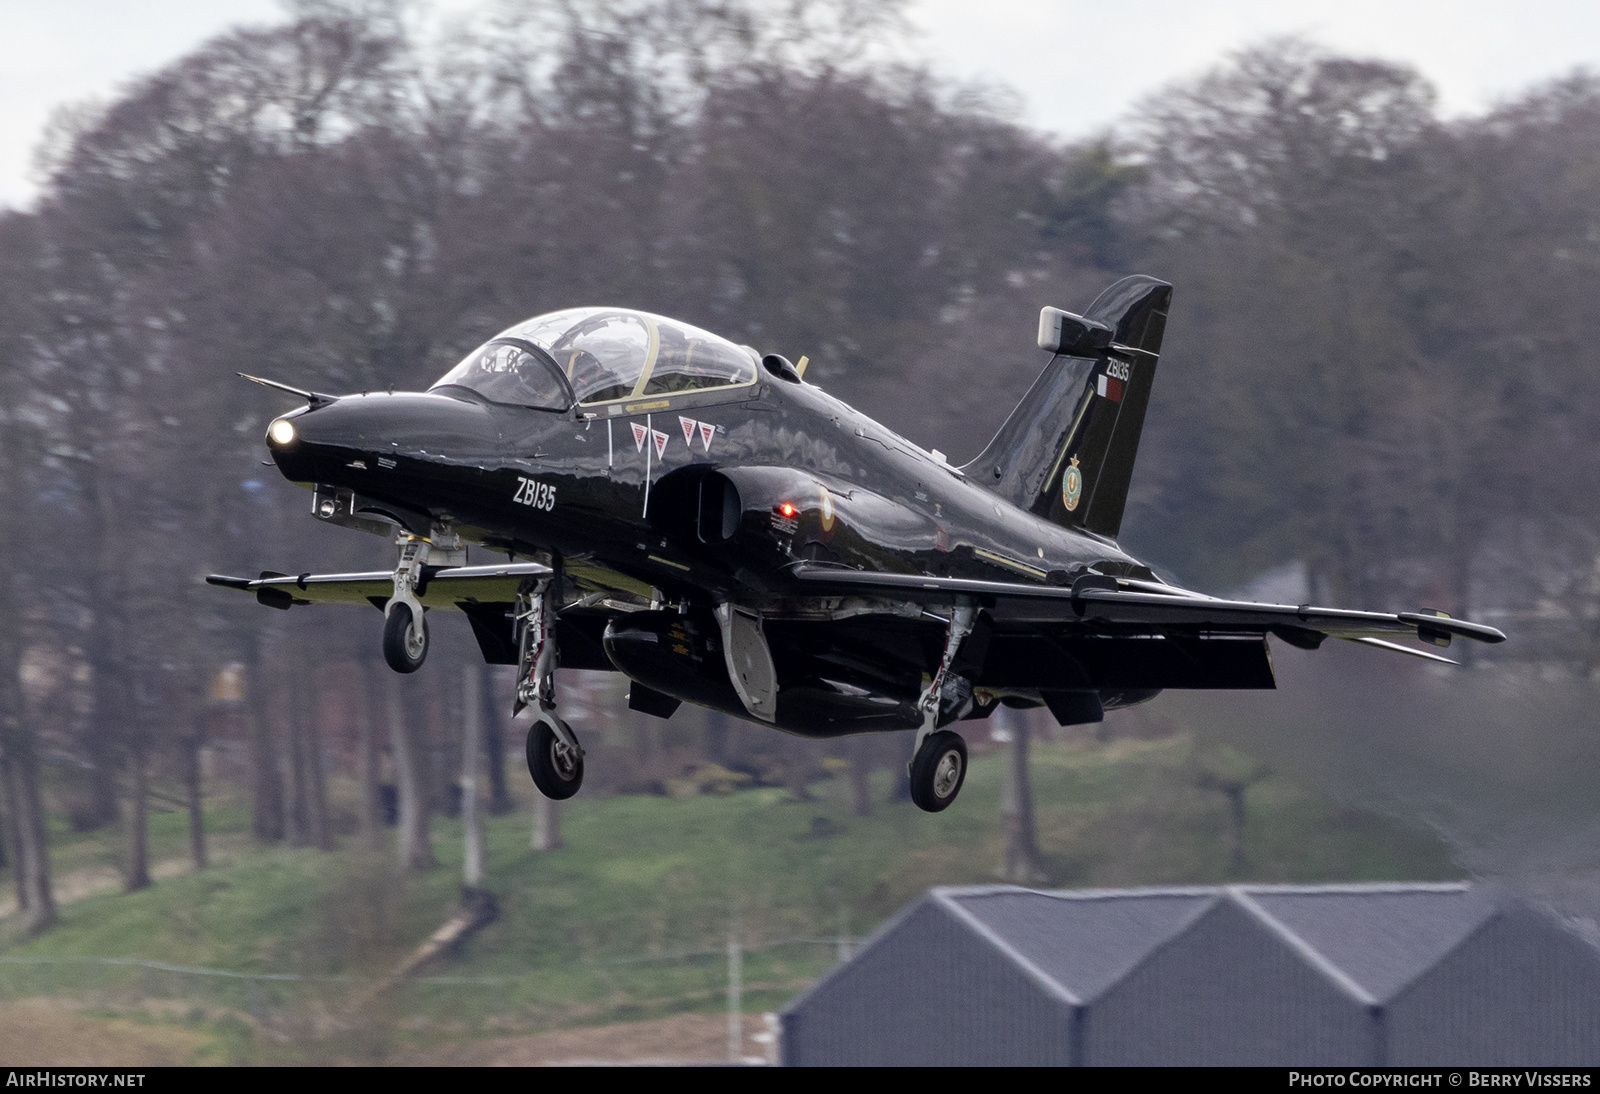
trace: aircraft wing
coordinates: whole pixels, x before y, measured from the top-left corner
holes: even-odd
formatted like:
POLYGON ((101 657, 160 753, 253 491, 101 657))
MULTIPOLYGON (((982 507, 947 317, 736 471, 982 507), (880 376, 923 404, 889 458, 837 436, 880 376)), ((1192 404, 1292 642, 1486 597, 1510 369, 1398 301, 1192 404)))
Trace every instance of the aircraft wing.
MULTIPOLYGON (((331 574, 284 575, 266 570, 256 579, 209 574, 207 583, 254 593, 260 604, 285 609, 297 605, 320 603, 372 604, 382 609, 393 593, 393 574, 389 571, 331 574)), ((524 578, 549 576, 551 569, 538 563, 508 563, 492 565, 448 567, 424 567, 424 576, 418 587, 418 600, 427 608, 455 610, 460 602, 505 603, 513 601, 524 578)))
POLYGON ((1384 640, 1389 637, 1411 637, 1442 647, 1456 636, 1494 644, 1506 639, 1498 629, 1427 612, 1387 613, 1221 599, 1155 582, 1093 574, 1082 575, 1069 587, 846 570, 802 564, 793 571, 801 581, 817 587, 947 603, 953 594, 974 595, 987 607, 997 624, 1080 624, 1087 630, 1238 634, 1274 634, 1291 645, 1314 649, 1329 636, 1441 661, 1450 659, 1384 640))

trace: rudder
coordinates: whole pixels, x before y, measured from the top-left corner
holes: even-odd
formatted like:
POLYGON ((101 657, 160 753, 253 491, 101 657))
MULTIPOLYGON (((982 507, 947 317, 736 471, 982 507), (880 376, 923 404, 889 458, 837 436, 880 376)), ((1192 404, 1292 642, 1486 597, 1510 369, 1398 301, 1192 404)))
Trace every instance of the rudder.
POLYGON ((1160 350, 1173 286, 1155 278, 1137 274, 1120 280, 1103 291, 1081 318, 1049 307, 1041 312, 1040 345, 1055 355, 984 451, 963 469, 966 474, 1017 505, 1056 523, 1115 538, 1119 531, 1160 350))

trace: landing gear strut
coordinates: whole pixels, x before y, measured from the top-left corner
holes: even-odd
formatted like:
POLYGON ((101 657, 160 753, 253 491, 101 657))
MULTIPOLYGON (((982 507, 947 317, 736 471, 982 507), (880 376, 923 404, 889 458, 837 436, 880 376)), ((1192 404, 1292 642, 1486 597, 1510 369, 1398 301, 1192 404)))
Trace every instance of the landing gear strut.
POLYGON ((968 753, 963 738, 953 731, 937 729, 941 721, 951 721, 964 715, 972 706, 971 682, 950 671, 964 640, 972 633, 977 616, 977 607, 970 603, 958 603, 950 615, 941 663, 918 702, 924 719, 915 739, 912 759, 907 767, 912 800, 920 809, 938 813, 953 803, 963 784, 968 764, 968 753))
POLYGON ((539 712, 526 740, 526 758, 531 778, 541 793, 554 801, 572 797, 581 786, 584 772, 584 753, 571 727, 557 715, 554 685, 555 651, 554 625, 555 621, 554 582, 549 578, 525 582, 517 597, 513 616, 520 661, 513 715, 534 704, 539 712))
POLYGON ((408 535, 401 538, 399 560, 393 577, 394 591, 386 606, 382 646, 385 660, 395 672, 412 674, 422 666, 428 652, 428 631, 423 608, 417 597, 417 590, 428 555, 429 541, 416 536, 408 535))

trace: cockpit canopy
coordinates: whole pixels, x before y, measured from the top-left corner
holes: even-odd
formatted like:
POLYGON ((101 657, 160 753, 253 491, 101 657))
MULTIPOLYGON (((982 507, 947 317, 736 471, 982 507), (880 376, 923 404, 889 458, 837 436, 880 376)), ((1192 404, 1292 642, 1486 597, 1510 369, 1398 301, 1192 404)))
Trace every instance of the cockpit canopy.
POLYGON ((506 330, 473 351, 429 390, 464 387, 490 402, 557 410, 624 399, 751 384, 755 381, 758 362, 754 352, 692 326, 643 312, 603 308, 581 308, 554 312, 529 319, 506 330))

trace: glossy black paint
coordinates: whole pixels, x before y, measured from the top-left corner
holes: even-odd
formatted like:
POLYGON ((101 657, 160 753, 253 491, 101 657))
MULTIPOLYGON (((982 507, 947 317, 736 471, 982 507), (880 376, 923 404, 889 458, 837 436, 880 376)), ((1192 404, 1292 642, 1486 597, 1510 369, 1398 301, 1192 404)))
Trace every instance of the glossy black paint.
MULTIPOLYGON (((488 405, 465 394, 364 394, 287 414, 297 433, 293 443, 269 446, 282 474, 296 482, 346 488, 425 535, 429 522, 446 522, 485 547, 531 557, 559 556, 569 572, 603 571, 705 609, 722 600, 759 601, 812 595, 787 576, 797 559, 875 571, 1006 580, 1045 580, 1050 573, 1075 576, 1089 567, 1148 576, 1148 571, 1109 540, 1065 528, 1013 506, 953 468, 812 385, 765 373, 755 386, 642 400, 603 415, 581 408, 557 412, 488 405), (797 510, 789 523, 774 514, 786 502, 797 510)), ((943 627, 933 620, 890 620, 855 638, 865 647, 880 647, 873 630, 907 631, 892 647, 914 646, 913 652, 841 658, 899 682, 880 696, 895 706, 892 729, 916 725, 912 703, 928 658, 936 665, 943 627)), ((862 625, 774 623, 775 659, 789 663, 783 652, 847 647, 862 625)), ((806 732, 805 718, 780 718, 784 728, 806 732)), ((889 727, 877 711, 859 729, 889 727)), ((742 716, 742 706, 708 703, 742 716)))
MULTIPOLYGON (((983 484, 808 383, 786 359, 772 356, 750 384, 555 410, 495 405, 465 389, 320 398, 288 416, 296 437, 268 445, 283 474, 294 482, 352 492, 350 505, 424 535, 441 524, 489 550, 556 563, 575 585, 675 606, 673 612, 585 610, 563 617, 557 634, 564 665, 619 668, 653 691, 746 717, 721 657, 713 606, 730 601, 761 610, 780 683, 777 727, 810 736, 913 727, 921 723, 915 700, 940 658, 945 626, 925 604, 841 612, 839 596, 819 596, 795 578, 797 563, 875 573, 1065 584, 1090 571, 1150 578, 1150 571, 1095 528, 1116 528, 1122 496, 1110 498, 1116 520, 1062 520, 1061 486, 1064 406, 1083 418, 1085 378, 1107 361, 1057 356, 997 440, 973 466, 994 477, 983 484), (665 632, 673 629, 689 660, 666 655, 665 632)), ((1186 656, 1161 638, 1108 643, 1087 626, 1079 640, 1024 624, 992 636, 1000 655, 965 667, 976 687, 1009 690, 1011 702, 1044 703, 1042 691, 1096 691, 1108 705, 1148 696, 1161 686, 1272 686, 1263 642, 1252 664, 1186 656)), ((463 604, 487 660, 515 659, 505 605, 463 604)), ((1122 296, 1150 295, 1153 279, 1126 279, 1122 296)), ((1137 347, 1141 330, 1114 333, 1137 347)), ((1090 498, 1080 517, 1106 512, 1090 498)), ((986 714, 998 699, 991 693, 975 709, 986 714)), ((1088 440, 1104 449, 1109 425, 1088 440)))
MULTIPOLYGON (((1401 633, 1441 646, 1454 636, 1499 642, 1497 630, 1432 615, 1391 615, 1221 601, 1164 585, 1115 543, 1157 365, 1171 287, 1150 277, 1129 277, 1110 287, 1081 318, 1048 309, 1040 345, 1056 348, 1070 335, 983 454, 962 469, 915 445, 809 383, 786 359, 768 355, 750 383, 747 362, 733 384, 581 406, 550 356, 549 409, 496 404, 453 382, 432 392, 309 397, 310 405, 284 416, 295 436, 268 440, 273 459, 290 480, 317 488, 319 516, 371 531, 454 532, 480 548, 549 565, 563 583, 556 639, 564 666, 621 670, 635 681, 630 706, 666 716, 682 700, 750 718, 730 679, 715 609, 731 603, 758 615, 778 680, 775 727, 810 736, 916 728, 919 695, 940 666, 951 608, 973 601, 982 611, 950 670, 973 685, 973 703, 947 699, 939 720, 986 716, 997 703, 1048 707, 1063 723, 1098 720, 1104 710, 1146 700, 1164 688, 1272 688, 1267 633, 1312 649, 1328 634, 1399 650, 1372 635, 1401 633)), ((515 662, 509 603, 461 600, 486 660, 515 662)), ((677 376, 692 369, 693 343, 682 343, 677 376)), ((258 588, 280 608, 294 589, 258 588)))
POLYGON ((279 469, 293 481, 349 488, 395 512, 408 512, 451 523, 488 547, 535 554, 552 549, 571 559, 584 557, 680 596, 747 588, 779 595, 801 591, 783 578, 783 567, 800 558, 875 570, 1010 580, 1106 562, 1131 573, 1144 568, 1107 539, 1076 533, 1013 507, 953 469, 817 388, 770 377, 753 388, 649 400, 641 409, 607 417, 491 406, 442 395, 372 394, 345 397, 327 407, 290 413, 298 437, 286 447, 268 443, 279 469), (705 542, 698 530, 703 477, 719 474, 736 488, 742 509, 736 533, 724 542, 705 542), (669 438, 660 457, 635 442, 634 424, 669 438), (548 509, 518 501, 528 482, 554 489, 548 509), (787 501, 799 510, 792 531, 773 526, 772 510, 787 501), (687 442, 681 419, 692 416, 696 424, 694 443, 687 442), (708 446, 698 424, 716 428, 708 446), (824 490, 833 509, 832 521, 824 517, 824 490))

